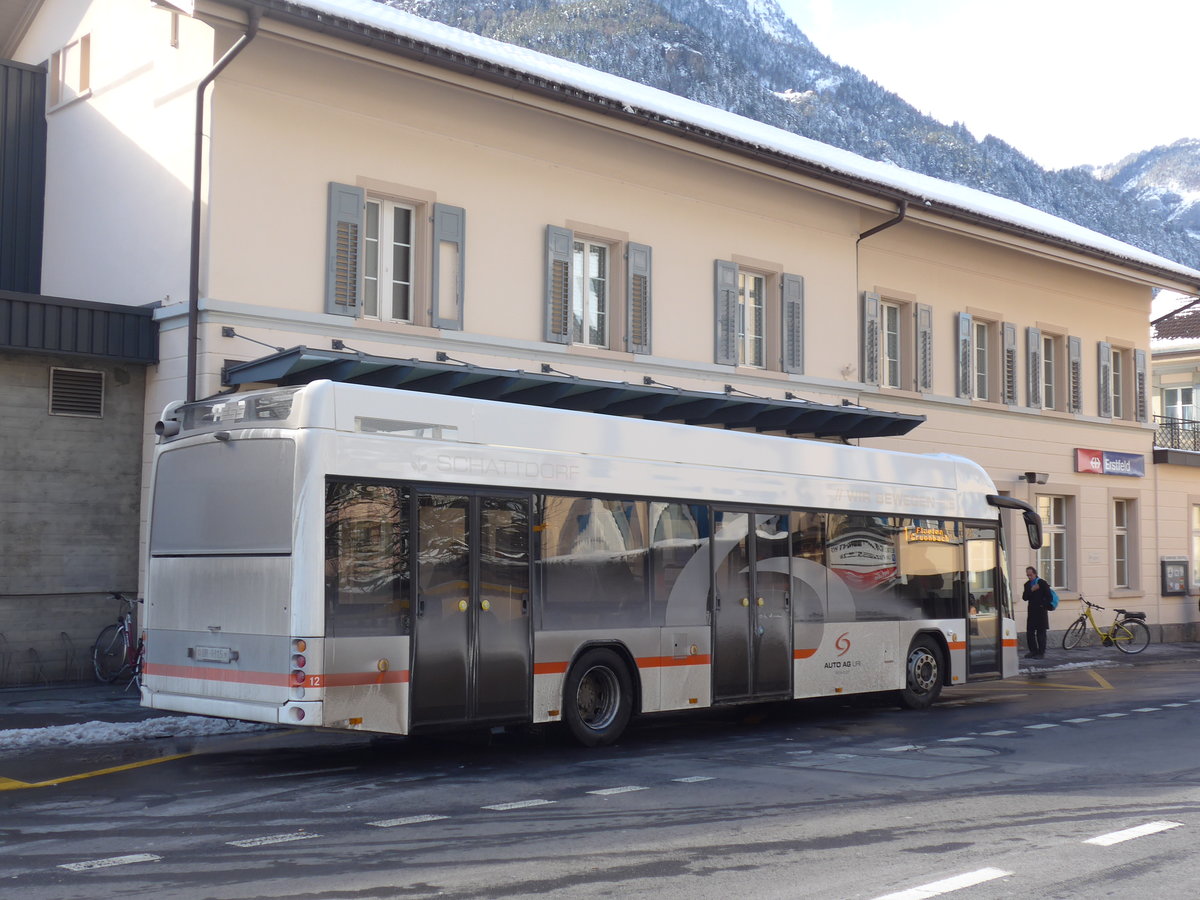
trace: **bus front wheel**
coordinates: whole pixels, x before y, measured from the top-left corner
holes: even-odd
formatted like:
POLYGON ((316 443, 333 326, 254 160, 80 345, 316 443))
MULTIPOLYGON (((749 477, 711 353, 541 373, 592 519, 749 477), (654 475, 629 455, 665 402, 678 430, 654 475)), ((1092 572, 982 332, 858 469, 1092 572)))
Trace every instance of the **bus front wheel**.
POLYGON ((925 709, 930 707, 941 693, 943 674, 943 664, 941 651, 933 640, 927 637, 918 637, 911 646, 905 664, 906 685, 899 693, 899 701, 902 706, 911 709, 925 709))
POLYGON ((582 744, 589 747, 609 745, 617 740, 625 728, 632 714, 632 684, 628 669, 619 655, 610 649, 597 648, 585 652, 570 669, 564 691, 564 717, 574 738, 582 744))

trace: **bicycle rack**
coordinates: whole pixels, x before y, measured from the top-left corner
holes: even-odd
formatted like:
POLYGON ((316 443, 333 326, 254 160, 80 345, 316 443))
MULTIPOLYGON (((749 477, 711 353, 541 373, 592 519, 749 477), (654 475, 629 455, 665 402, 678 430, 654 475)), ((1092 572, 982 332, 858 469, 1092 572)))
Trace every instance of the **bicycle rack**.
POLYGON ((49 686, 49 681, 46 675, 44 664, 35 647, 29 647, 27 653, 31 674, 31 683, 36 683, 39 681, 44 685, 49 686))
POLYGON ((8 642, 4 633, 0 631, 0 686, 6 686, 9 682, 9 673, 11 662, 11 654, 8 648, 8 642))
POLYGON ((84 681, 84 665, 70 636, 65 630, 59 633, 63 650, 64 666, 64 677, 70 681, 84 681))

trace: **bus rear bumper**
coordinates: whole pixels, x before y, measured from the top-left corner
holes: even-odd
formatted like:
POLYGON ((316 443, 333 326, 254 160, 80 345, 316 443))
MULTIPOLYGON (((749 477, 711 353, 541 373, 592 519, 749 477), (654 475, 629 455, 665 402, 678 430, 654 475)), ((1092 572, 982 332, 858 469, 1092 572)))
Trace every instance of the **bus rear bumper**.
POLYGON ((142 686, 141 705, 145 707, 188 714, 290 726, 319 726, 323 724, 323 706, 321 702, 311 702, 295 701, 282 704, 262 703, 155 691, 142 686))

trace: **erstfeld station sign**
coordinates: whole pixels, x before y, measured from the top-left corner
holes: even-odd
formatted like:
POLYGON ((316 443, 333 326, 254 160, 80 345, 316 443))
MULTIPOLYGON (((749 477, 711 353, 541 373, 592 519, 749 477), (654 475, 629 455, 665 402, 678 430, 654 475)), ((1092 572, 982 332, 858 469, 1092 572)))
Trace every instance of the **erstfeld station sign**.
POLYGON ((1133 477, 1145 477, 1145 455, 1076 448, 1075 472, 1133 477))

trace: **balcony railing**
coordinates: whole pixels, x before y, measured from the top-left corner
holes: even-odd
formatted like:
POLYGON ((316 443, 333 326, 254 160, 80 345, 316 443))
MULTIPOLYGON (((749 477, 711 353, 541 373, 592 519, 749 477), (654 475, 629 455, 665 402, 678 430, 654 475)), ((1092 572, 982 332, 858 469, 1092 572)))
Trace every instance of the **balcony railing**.
POLYGON ((1155 415, 1156 433, 1154 442, 1156 447, 1161 448, 1200 452, 1200 421, 1155 415))

